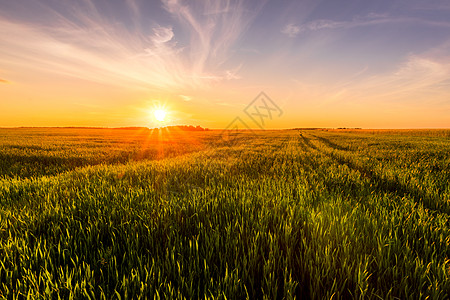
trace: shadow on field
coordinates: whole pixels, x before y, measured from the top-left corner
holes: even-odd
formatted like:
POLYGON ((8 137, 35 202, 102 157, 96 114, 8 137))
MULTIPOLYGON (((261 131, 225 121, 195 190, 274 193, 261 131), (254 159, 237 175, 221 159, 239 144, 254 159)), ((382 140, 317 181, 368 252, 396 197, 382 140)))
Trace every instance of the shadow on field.
POLYGON ((52 156, 25 155, 9 154, 0 153, 0 174, 13 177, 16 176, 23 177, 27 177, 47 175, 53 175, 62 171, 73 169, 80 166, 86 165, 89 162, 80 158, 70 157, 65 158, 52 156))
POLYGON ((306 146, 313 149, 318 150, 316 146, 311 143, 310 139, 306 137, 303 135, 299 136, 301 137, 303 141, 306 146))
MULTIPOLYGON (((364 166, 358 165, 349 159, 340 156, 334 153, 331 153, 312 145, 309 139, 303 136, 303 140, 308 142, 304 144, 310 145, 319 152, 337 162, 338 164, 345 165, 350 169, 358 172, 372 183, 371 188, 381 193, 391 193, 400 197, 409 196, 414 200, 414 202, 422 204, 426 208, 441 213, 450 214, 450 208, 446 205, 440 205, 441 199, 430 195, 417 188, 409 186, 401 182, 397 179, 392 179, 381 176, 371 169, 364 166)), ((355 189, 355 187, 349 187, 348 191, 356 196, 359 189, 355 189)), ((316 137, 320 141, 324 141, 320 137, 316 137)), ((332 187, 333 183, 327 183, 328 185, 332 187)), ((324 142, 325 146, 329 143, 324 142)))
POLYGON ((336 150, 351 151, 353 151, 347 146, 342 146, 335 143, 326 138, 318 136, 312 135, 316 138, 328 146, 336 150))
POLYGON ((24 146, 20 145, 7 145, 6 148, 8 148, 16 150, 26 150, 24 151, 32 150, 36 151, 37 150, 41 151, 42 150, 48 150, 43 147, 35 145, 28 145, 24 146))
POLYGON ((409 196, 413 198, 416 203, 421 203, 425 208, 439 212, 449 214, 450 210, 445 206, 443 207, 439 205, 440 199, 432 196, 425 192, 424 192, 417 188, 412 187, 400 182, 398 179, 389 179, 376 174, 373 170, 357 165, 353 162, 347 159, 331 154, 329 156, 339 163, 347 165, 351 169, 357 171, 372 181, 375 185, 375 186, 379 191, 391 193, 398 195, 400 197, 409 196))
POLYGON ((114 165, 121 164, 125 164, 130 162, 148 160, 158 160, 167 158, 171 158, 200 151, 200 149, 191 149, 180 151, 173 148, 169 148, 160 153, 157 149, 149 149, 137 151, 133 149, 128 151, 124 150, 111 153, 107 155, 94 155, 92 154, 84 156, 81 154, 78 156, 51 156, 43 154, 41 155, 28 154, 24 155, 8 153, 0 153, 0 176, 26 178, 44 176, 53 176, 63 172, 70 171, 80 167, 93 166, 103 164, 109 164, 114 165))
POLYGON ((298 139, 294 139, 298 142, 298 146, 302 147, 301 148, 304 152, 308 152, 309 150, 305 142, 306 141, 299 139, 301 138, 304 136, 300 134, 298 137, 300 138, 298 139))

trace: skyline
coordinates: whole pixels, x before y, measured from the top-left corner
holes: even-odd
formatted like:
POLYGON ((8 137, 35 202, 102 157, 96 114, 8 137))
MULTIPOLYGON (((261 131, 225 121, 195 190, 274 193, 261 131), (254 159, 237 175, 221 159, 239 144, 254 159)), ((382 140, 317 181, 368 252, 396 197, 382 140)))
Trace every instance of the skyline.
POLYGON ((211 128, 224 128, 236 117, 263 91, 282 109, 284 115, 267 123, 267 128, 322 127, 401 128, 450 128, 450 4, 446 1, 380 1, 372 2, 351 0, 331 1, 180 1, 174 0, 152 1, 95 1, 91 0, 63 1, 0 0, 0 126, 101 126, 108 127, 157 125, 151 117, 151 111, 163 106, 168 114, 167 125, 188 124, 211 128))

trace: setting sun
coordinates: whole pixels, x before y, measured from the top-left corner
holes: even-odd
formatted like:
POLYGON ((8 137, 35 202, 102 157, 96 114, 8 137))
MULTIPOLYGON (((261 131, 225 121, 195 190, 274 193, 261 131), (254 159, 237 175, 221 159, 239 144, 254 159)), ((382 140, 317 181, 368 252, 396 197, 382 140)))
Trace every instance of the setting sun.
POLYGON ((0 0, 0 254, 0 298, 79 298, 203 298, 258 299, 263 298, 316 299, 345 298, 450 299, 450 247, 450 0, 283 0, 65 0, 0 0))
POLYGON ((166 111, 161 109, 158 109, 153 112, 154 116, 157 121, 161 122, 165 121, 167 113, 166 111))

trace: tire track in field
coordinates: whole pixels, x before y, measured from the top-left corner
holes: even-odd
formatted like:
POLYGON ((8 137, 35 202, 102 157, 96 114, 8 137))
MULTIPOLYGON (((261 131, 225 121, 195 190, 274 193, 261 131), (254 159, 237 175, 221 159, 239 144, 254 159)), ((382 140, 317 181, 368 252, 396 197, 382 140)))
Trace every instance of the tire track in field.
MULTIPOLYGON (((310 144, 314 146, 313 148, 322 154, 330 158, 341 165, 346 165, 348 168, 357 172, 369 180, 373 184, 372 187, 377 192, 391 193, 401 198, 407 196, 411 197, 414 202, 421 204, 428 209, 440 213, 450 214, 450 207, 446 206, 440 206, 439 203, 443 202, 443 199, 438 198, 420 190, 420 189, 410 186, 401 182, 397 179, 391 179, 379 174, 372 169, 362 165, 359 165, 350 159, 341 156, 334 152, 327 151, 316 146, 311 143, 310 139, 303 137, 310 144)), ((312 135, 314 137, 320 142, 336 151, 348 151, 346 150, 339 150, 331 146, 338 144, 328 143, 319 137, 312 135)))
POLYGON ((289 149, 291 154, 298 152, 298 148, 302 148, 300 149, 304 152, 309 152, 309 148, 306 145, 300 138, 302 137, 302 133, 293 133, 289 138, 289 149))
POLYGON ((351 147, 346 146, 342 146, 335 143, 324 137, 317 136, 315 135, 311 135, 314 137, 319 140, 323 143, 332 148, 336 150, 351 151, 353 150, 349 148, 351 147))
POLYGON ((301 133, 300 137, 302 140, 302 141, 307 148, 312 148, 310 149, 318 150, 316 146, 315 145, 311 143, 310 139, 305 136, 302 134, 301 133))

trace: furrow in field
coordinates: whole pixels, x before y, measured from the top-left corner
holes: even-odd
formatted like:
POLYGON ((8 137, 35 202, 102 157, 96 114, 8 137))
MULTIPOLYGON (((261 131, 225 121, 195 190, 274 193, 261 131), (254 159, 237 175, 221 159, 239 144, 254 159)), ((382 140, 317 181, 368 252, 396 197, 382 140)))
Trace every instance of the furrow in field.
POLYGON ((327 146, 335 150, 337 150, 350 151, 351 149, 347 146, 345 146, 339 145, 322 136, 312 135, 315 138, 327 146))
MULTIPOLYGON (((357 172, 370 181, 370 188, 379 193, 388 193, 396 195, 401 198, 408 196, 412 198, 417 203, 421 204, 426 208, 439 213, 450 214, 450 207, 444 199, 435 196, 423 191, 416 187, 400 181, 398 176, 388 176, 384 170, 383 166, 380 166, 381 172, 373 168, 373 164, 369 165, 362 155, 357 152, 352 152, 349 154, 348 147, 338 145, 325 138, 319 136, 313 135, 314 139, 320 144, 316 145, 314 149, 333 160, 338 164, 347 166, 351 170, 357 172)), ((314 144, 310 142, 312 146, 314 144)))
POLYGON ((300 138, 303 143, 307 148, 317 150, 317 147, 313 144, 311 143, 310 138, 309 138, 303 134, 299 136, 301 137, 300 138))

